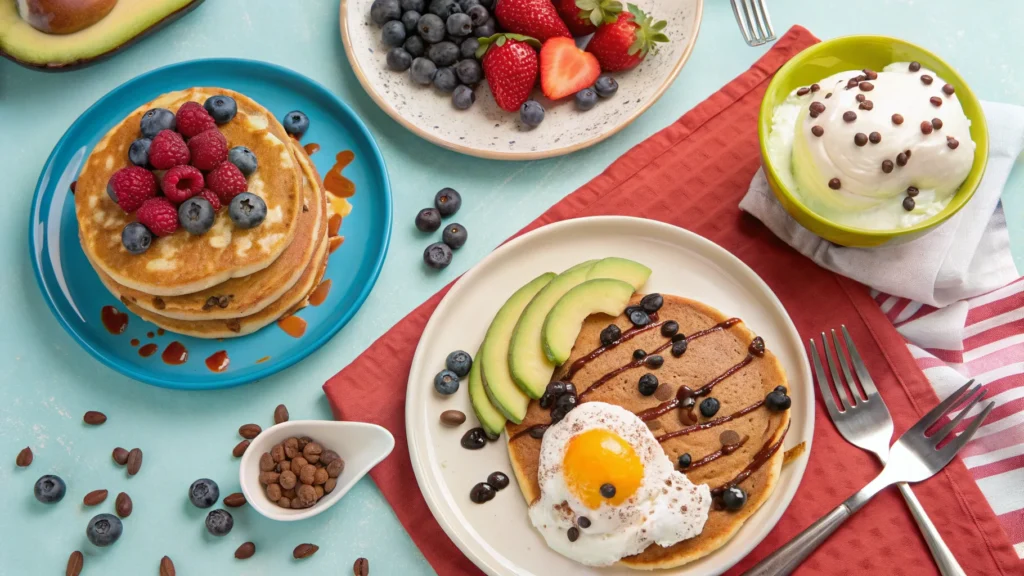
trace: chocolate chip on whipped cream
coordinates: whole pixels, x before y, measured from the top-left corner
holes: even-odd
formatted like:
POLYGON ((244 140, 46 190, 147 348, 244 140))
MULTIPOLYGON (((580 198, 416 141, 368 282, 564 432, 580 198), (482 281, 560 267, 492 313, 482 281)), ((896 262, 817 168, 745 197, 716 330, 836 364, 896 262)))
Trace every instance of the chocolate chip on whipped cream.
POLYGON ((858 94, 854 97, 856 98, 857 102, 864 102, 867 98, 865 94, 858 94))
POLYGON ((942 128, 943 124, 941 119, 937 118, 933 118, 931 121, 931 126, 932 124, 933 129, 938 130, 942 128))
POLYGON ((856 145, 861 147, 867 145, 868 138, 866 134, 862 133, 857 133, 854 137, 854 141, 856 145))
POLYGON ((865 92, 871 91, 873 90, 875 86, 870 82, 864 81, 863 81, 859 83, 859 89, 865 92))
POLYGON ((928 85, 932 84, 933 80, 934 80, 932 76, 926 74, 922 74, 920 77, 921 82, 926 85, 928 85))
POLYGON ((922 121, 920 126, 922 134, 927 135, 933 133, 933 127, 931 122, 925 120, 922 121))
POLYGON ((816 125, 811 128, 811 130, 812 134, 817 137, 821 137, 824 133, 824 129, 820 126, 816 125))
POLYGON ((797 90, 797 96, 803 96, 809 93, 811 89, 807 87, 803 87, 797 90))
POLYGON ((848 123, 854 122, 857 118, 857 114, 852 111, 848 111, 843 113, 843 120, 848 123))
POLYGON ((902 206, 906 211, 910 211, 914 210, 916 203, 913 197, 909 197, 904 198, 902 202, 902 206))
POLYGON ((833 178, 829 180, 828 184, 831 189, 835 190, 839 190, 841 187, 841 181, 837 178, 833 178))
POLYGON ((901 114, 895 113, 894 113, 891 118, 892 123, 895 125, 899 125, 903 124, 904 120, 904 118, 901 114))
POLYGON ((951 95, 955 93, 955 89, 951 84, 947 83, 942 87, 942 92, 947 95, 951 95))
POLYGON ((810 86, 810 91, 812 92, 816 92, 820 90, 820 85, 816 83, 815 83, 810 86))
POLYGON ((861 102, 859 106, 860 109, 868 111, 872 110, 874 105, 872 101, 870 100, 866 100, 862 102, 861 102))
POLYGON ((906 153, 902 152, 896 156, 896 162, 897 166, 902 167, 906 165, 908 159, 906 153))
POLYGON ((883 172, 887 174, 892 172, 894 168, 894 165, 892 161, 888 159, 882 160, 881 168, 883 172))
POLYGON ((932 96, 929 100, 932 105, 936 107, 941 107, 942 103, 942 99, 940 97, 936 96, 932 96))
POLYGON ((876 131, 869 133, 869 141, 873 144, 877 144, 881 142, 882 138, 881 134, 876 131))
POLYGON ((919 62, 913 61, 911 63, 910 61, 908 68, 910 72, 916 72, 920 70, 921 69, 921 65, 919 62))

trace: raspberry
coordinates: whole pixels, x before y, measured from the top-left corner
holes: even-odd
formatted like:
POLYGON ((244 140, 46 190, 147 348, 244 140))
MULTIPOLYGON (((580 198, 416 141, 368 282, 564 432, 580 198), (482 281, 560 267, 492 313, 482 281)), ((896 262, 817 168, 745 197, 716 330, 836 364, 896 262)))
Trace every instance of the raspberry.
POLYGON ((147 169, 137 166, 131 166, 120 169, 112 175, 107 184, 107 191, 112 200, 116 203, 127 213, 135 212, 147 199, 157 196, 157 183, 155 175, 147 169))
POLYGON ((179 204, 201 192, 204 186, 204 179, 202 174, 196 167, 184 165, 186 166, 176 166, 166 171, 161 182, 161 187, 166 197, 175 204, 179 204))
POLYGON ((186 138, 190 138, 212 128, 216 128, 216 124, 214 120, 200 103, 191 101, 183 104, 178 110, 176 114, 177 129, 180 134, 186 138))
POLYGON ((188 164, 190 157, 190 152, 181 135, 170 130, 163 130, 156 135, 152 141, 149 152, 149 162, 155 169, 164 170, 180 165, 188 164))
POLYGON ((214 128, 203 132, 190 139, 188 145, 191 155, 191 164, 201 170, 208 171, 213 169, 228 158, 227 140, 218 129, 214 128))
POLYGON ((204 189, 197 195, 209 201, 213 207, 214 211, 218 211, 221 209, 222 205, 219 198, 215 193, 208 189, 204 189))
POLYGON ((174 205, 166 198, 156 197, 145 201, 136 213, 137 220, 151 231, 155 236, 166 236, 174 233, 178 228, 178 212, 174 205))
POLYGON ((223 162, 206 176, 206 186, 218 196, 222 205, 228 205, 234 196, 247 190, 247 182, 245 177, 238 167, 230 162, 223 162))

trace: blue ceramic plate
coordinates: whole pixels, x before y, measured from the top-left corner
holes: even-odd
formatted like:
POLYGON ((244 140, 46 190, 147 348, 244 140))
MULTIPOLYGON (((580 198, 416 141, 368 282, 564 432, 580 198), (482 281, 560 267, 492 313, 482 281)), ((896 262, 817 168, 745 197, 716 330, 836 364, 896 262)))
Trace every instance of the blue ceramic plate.
POLYGON ((35 192, 29 230, 29 243, 34 272, 49 308, 72 337, 102 363, 134 379, 159 386, 184 389, 212 389, 248 383, 285 369, 319 348, 349 321, 367 297, 379 274, 389 244, 392 212, 390 187, 384 161, 372 136, 356 114, 323 86, 295 72, 269 64, 247 60, 213 59, 185 62, 154 70, 119 86, 83 113, 62 137, 46 162, 35 192), (220 86, 248 95, 279 117, 298 108, 310 117, 310 127, 302 142, 319 144, 320 150, 311 156, 322 176, 334 165, 336 152, 352 150, 356 158, 342 173, 355 183, 356 193, 350 200, 353 210, 340 229, 346 241, 331 255, 325 277, 333 283, 324 303, 308 307, 296 314, 308 323, 304 335, 295 339, 273 324, 247 337, 217 341, 157 333, 157 327, 129 313, 126 329, 120 334, 111 334, 102 323, 101 312, 105 305, 125 309, 103 286, 81 250, 71 188, 88 153, 101 137, 134 109, 164 93, 194 86, 220 86), (163 351, 175 341, 189 352, 186 363, 173 366, 162 361, 163 351), (213 373, 205 360, 224 350, 230 362, 226 370, 213 373), (144 358, 138 350, 151 342, 157 349, 153 355, 144 358))

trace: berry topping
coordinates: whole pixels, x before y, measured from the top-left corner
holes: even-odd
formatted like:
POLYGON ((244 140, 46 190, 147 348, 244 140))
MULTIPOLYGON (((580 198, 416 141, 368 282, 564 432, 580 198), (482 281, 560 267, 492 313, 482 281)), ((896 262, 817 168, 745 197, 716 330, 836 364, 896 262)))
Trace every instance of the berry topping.
POLYGON ((600 334, 600 341, 602 346, 609 346, 621 337, 621 329, 614 324, 609 324, 600 334))
POLYGON ((228 153, 228 161, 235 165, 247 177, 256 171, 258 167, 258 162, 256 156, 251 150, 244 146, 237 146, 230 149, 228 153))
POLYGON ((174 205, 167 198, 157 197, 145 201, 136 213, 136 219, 156 236, 166 236, 174 233, 178 228, 178 213, 174 205))
POLYGON ((201 170, 207 171, 212 170, 221 163, 228 159, 227 140, 217 128, 204 131, 189 140, 188 145, 191 156, 191 164, 201 170))
POLYGON ((203 197, 194 197, 187 200, 181 204, 178 210, 178 214, 179 224, 188 232, 193 235, 201 235, 208 231, 213 225, 215 220, 216 212, 211 203, 203 197))
POLYGON ((520 108, 520 121, 526 126, 531 127, 535 127, 541 124, 545 116, 545 111, 542 105, 535 100, 530 99, 523 103, 520 108))
POLYGON ((206 199, 211 205, 215 211, 219 211, 223 205, 220 200, 220 199, 215 193, 208 189, 204 189, 196 196, 206 199))
POLYGON ((212 128, 216 128, 216 123, 211 115, 202 105, 197 102, 185 102, 178 110, 176 114, 177 128, 178 132, 186 138, 190 138, 212 128))
POLYGON ((155 175, 150 171, 138 166, 132 166, 120 169, 112 175, 107 185, 107 192, 111 199, 116 203, 127 213, 134 212, 147 200, 156 196, 157 192, 157 183, 155 175))
POLYGON ((169 130, 163 130, 154 137, 149 149, 149 161, 153 168, 160 170, 165 170, 175 166, 188 164, 190 159, 190 153, 188 148, 180 134, 169 130))
POLYGON ((640 377, 638 384, 638 389, 641 394, 645 396, 650 396, 654 394, 659 386, 659 382, 656 376, 650 373, 647 373, 640 377))
POLYGON ((663 305, 663 297, 657 293, 652 293, 644 296, 641 300, 640 305, 647 313, 656 313, 663 305))
POLYGON ((264 221, 267 215, 267 207, 265 201, 257 195, 248 192, 244 192, 234 196, 229 205, 229 216, 238 228, 249 229, 258 226, 264 221))
POLYGON ((669 320, 664 323, 661 327, 661 334, 666 337, 670 337, 674 336, 678 333, 679 329, 679 324, 675 321, 669 320))
POLYGON ((678 457, 678 464, 680 469, 684 469, 689 467, 692 462, 692 456, 688 453, 684 453, 678 457))
POLYGON ((576 108, 581 111, 588 111, 596 106, 598 98, 596 91, 592 88, 589 87, 579 91, 575 95, 576 108))
POLYGON ((223 162, 206 175, 205 181, 206 187, 218 196, 222 205, 228 205, 235 196, 247 190, 248 185, 245 176, 237 166, 230 162, 223 162))
POLYGON ((602 75, 597 80, 594 86, 594 89, 597 93, 597 95, 603 98, 609 98, 617 92, 618 84, 614 78, 608 75, 602 75))
POLYGON ((733 486, 726 489, 722 494, 722 500, 727 510, 734 511, 741 509, 747 501, 747 493, 741 488, 737 486, 733 486))
POLYGON ((202 174, 196 167, 184 165, 185 166, 176 166, 166 171, 161 182, 161 188, 168 199, 177 205, 200 193, 204 188, 204 179, 202 174))
POLYGON ((129 148, 129 159, 135 166, 147 167, 149 164, 149 151, 152 140, 147 138, 141 138, 134 141, 129 148))
POLYGON ((234 118, 237 112, 237 105, 234 99, 228 96, 218 95, 208 98, 204 103, 204 108, 211 116, 217 124, 225 124, 234 118))
POLYGON ((510 481, 507 475, 502 472, 498 471, 489 475, 486 482, 499 491, 505 488, 509 485, 510 481))
POLYGON ((302 112, 297 109, 286 114, 283 121, 283 126, 288 134, 296 138, 301 138, 309 128, 309 118, 302 112))
POLYGON ((451 188, 446 187, 440 190, 435 196, 434 202, 437 209, 442 217, 447 217, 455 214, 461 206, 461 196, 458 192, 451 188))
POLYGON ((131 254, 141 254, 148 250, 152 243, 153 235, 145 226, 137 222, 133 222, 126 225, 122 232, 122 244, 131 254))
POLYGON ((164 130, 176 131, 176 122, 175 115, 169 110, 161 108, 155 108, 147 111, 142 117, 140 121, 140 130, 143 137, 151 139, 155 137, 158 133, 164 130))
POLYGON ((785 392, 781 392, 774 390, 767 395, 765 399, 765 404, 769 410, 779 412, 789 409, 791 405, 791 399, 785 392))
POLYGON ((706 398, 700 403, 699 408, 701 414, 707 418, 713 417, 720 410, 720 402, 715 398, 706 398))
POLYGON ((647 312, 640 306, 627 308, 626 312, 630 321, 634 326, 641 327, 650 324, 651 320, 647 312))

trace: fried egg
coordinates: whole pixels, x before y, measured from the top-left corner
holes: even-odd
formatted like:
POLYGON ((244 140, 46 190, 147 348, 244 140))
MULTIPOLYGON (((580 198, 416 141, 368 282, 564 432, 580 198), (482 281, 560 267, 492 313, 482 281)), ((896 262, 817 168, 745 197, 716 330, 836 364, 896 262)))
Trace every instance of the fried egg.
POLYGON ((530 520, 552 549, 573 560, 589 566, 603 566, 613 564, 624 557, 640 553, 651 544, 668 546, 700 534, 707 519, 712 500, 707 484, 695 485, 682 473, 674 470, 672 463, 645 423, 632 413, 619 406, 601 402, 587 402, 575 408, 562 420, 547 429, 542 439, 538 473, 541 495, 529 508, 530 520))

